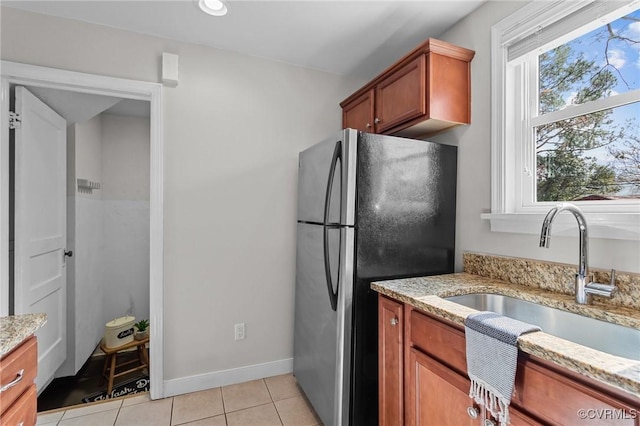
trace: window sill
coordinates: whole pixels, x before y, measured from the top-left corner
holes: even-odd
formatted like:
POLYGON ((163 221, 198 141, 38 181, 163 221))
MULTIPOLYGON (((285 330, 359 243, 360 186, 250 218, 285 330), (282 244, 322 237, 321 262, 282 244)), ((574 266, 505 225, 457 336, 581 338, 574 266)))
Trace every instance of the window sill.
MULTIPOLYGON (((585 213, 588 228, 589 238, 596 238, 630 240, 640 240, 640 213, 585 213)), ((542 224, 546 214, 546 212, 518 213, 487 213, 481 214, 481 218, 490 222, 492 232, 502 232, 528 234, 540 234, 542 224)), ((552 226, 552 235, 565 236, 578 236, 576 219, 570 214, 558 215, 552 226)))

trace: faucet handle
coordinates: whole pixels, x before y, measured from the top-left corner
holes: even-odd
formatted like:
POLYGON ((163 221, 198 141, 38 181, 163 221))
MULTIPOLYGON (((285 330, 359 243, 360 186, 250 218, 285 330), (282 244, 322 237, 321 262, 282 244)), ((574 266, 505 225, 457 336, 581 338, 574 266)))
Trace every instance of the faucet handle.
POLYGON ((610 298, 617 291, 617 287, 605 284, 594 283, 590 283, 585 286, 585 291, 587 294, 610 298))
POLYGON ((587 283, 584 288, 585 293, 589 295, 594 295, 604 297, 612 297, 612 295, 616 293, 618 289, 615 285, 615 269, 611 269, 611 275, 610 284, 602 284, 591 282, 587 283))

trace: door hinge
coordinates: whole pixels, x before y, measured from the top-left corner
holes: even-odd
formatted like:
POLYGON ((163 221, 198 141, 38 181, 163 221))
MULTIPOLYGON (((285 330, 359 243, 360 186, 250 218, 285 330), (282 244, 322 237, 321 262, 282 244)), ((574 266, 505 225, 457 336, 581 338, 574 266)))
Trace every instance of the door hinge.
POLYGON ((21 128, 21 123, 22 125, 21 119, 21 115, 15 112, 10 111, 9 114, 9 128, 10 130, 17 129, 21 128))

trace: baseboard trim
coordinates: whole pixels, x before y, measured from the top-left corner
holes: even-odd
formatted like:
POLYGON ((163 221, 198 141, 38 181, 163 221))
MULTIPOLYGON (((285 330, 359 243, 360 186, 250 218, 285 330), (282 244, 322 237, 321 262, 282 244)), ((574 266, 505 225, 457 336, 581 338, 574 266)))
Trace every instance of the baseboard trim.
POLYGON ((213 388, 223 386, 289 373, 293 372, 293 358, 289 358, 276 361, 209 373, 164 381, 163 392, 164 397, 169 397, 213 388))

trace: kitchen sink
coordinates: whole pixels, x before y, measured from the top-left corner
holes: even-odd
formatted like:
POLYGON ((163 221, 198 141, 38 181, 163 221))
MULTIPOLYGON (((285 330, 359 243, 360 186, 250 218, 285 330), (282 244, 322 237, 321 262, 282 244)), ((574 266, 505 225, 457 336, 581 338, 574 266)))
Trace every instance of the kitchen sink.
POLYGON ((445 299, 480 311, 492 311, 496 313, 541 327, 543 332, 558 337, 613 355, 640 361, 640 330, 635 329, 591 318, 550 307, 506 296, 494 294, 479 293, 445 298, 445 299))

